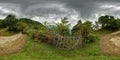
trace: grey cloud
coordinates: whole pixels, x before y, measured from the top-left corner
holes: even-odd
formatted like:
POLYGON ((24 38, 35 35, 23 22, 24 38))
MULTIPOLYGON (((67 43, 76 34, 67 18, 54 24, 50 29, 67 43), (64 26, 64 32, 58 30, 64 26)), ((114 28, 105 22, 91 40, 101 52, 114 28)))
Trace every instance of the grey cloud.
MULTIPOLYGON (((120 13, 119 14, 120 10, 120 5, 120 1, 116 0, 0 0, 0 7, 4 7, 2 8, 9 11, 8 14, 11 12, 16 14, 18 14, 18 16, 23 17, 28 17, 34 19, 36 19, 38 21, 44 21, 42 20, 48 18, 49 22, 51 21, 49 20, 53 21, 61 19, 59 18, 66 16, 64 17, 69 17, 70 22, 74 24, 78 21, 77 20, 81 19, 86 20, 97 20, 98 17, 102 15, 108 14, 113 15, 117 17, 119 17, 120 13), (41 17, 41 19, 39 18, 37 17, 41 17), (112 7, 112 5, 113 5, 115 6, 112 7), (111 8, 110 6, 111 5, 111 8), (102 6, 104 7, 101 7, 102 6)), ((7 13, 6 14, 1 8, 0 13, 0 15, 6 15, 7 13)))

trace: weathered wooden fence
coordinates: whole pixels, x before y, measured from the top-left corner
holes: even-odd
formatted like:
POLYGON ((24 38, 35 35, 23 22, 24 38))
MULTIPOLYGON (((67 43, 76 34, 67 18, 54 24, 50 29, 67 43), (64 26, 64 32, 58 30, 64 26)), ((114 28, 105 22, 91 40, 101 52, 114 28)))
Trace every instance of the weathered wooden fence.
POLYGON ((82 47, 84 46, 84 42, 82 37, 80 36, 55 36, 53 41, 55 46, 58 48, 65 50, 69 50, 82 47))

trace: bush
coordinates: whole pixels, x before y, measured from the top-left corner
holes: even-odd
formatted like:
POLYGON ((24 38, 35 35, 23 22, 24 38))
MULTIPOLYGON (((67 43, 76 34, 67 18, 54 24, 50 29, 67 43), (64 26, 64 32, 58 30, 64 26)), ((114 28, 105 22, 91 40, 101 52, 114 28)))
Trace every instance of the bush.
POLYGON ((46 42, 50 44, 53 44, 53 37, 54 37, 52 32, 51 31, 47 32, 47 33, 45 37, 46 37, 46 42))
POLYGON ((98 22, 101 26, 102 29, 111 30, 111 31, 115 31, 120 29, 120 19, 115 19, 114 16, 104 15, 106 16, 103 16, 99 17, 98 22))
POLYGON ((25 28, 26 29, 28 26, 26 23, 22 22, 17 22, 16 27, 17 25, 16 29, 17 27, 17 31, 23 32, 25 28))
POLYGON ((68 22, 66 17, 65 16, 62 20, 61 18, 61 23, 57 23, 53 29, 56 33, 62 35, 66 35, 66 36, 70 35, 70 28, 69 30, 70 25, 69 20, 68 22))
POLYGON ((42 42, 46 42, 50 44, 53 44, 53 36, 51 31, 47 32, 42 32, 34 31, 34 33, 32 35, 32 39, 41 41, 42 42))
POLYGON ((97 40, 99 40, 99 37, 96 35, 92 35, 94 34, 90 35, 86 38, 85 39, 85 43, 92 43, 96 41, 97 40))

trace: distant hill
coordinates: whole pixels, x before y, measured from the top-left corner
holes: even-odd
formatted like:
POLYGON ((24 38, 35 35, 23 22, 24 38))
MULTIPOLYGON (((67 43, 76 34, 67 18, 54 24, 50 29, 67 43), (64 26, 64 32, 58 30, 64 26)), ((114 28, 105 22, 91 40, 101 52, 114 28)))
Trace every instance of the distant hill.
POLYGON ((18 20, 26 23, 30 25, 32 25, 43 26, 43 24, 39 22, 26 18, 21 18, 18 20))

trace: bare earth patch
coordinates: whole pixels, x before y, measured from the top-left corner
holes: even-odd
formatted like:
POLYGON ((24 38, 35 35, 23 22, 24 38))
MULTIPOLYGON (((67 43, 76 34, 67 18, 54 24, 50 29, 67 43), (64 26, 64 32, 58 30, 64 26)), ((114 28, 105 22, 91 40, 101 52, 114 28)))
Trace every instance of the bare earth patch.
POLYGON ((120 33, 120 31, 110 34, 107 34, 109 35, 104 36, 100 42, 100 46, 102 51, 102 53, 112 55, 120 55, 120 36, 118 36, 116 35, 120 33))
POLYGON ((109 41, 113 42, 111 43, 118 47, 120 48, 120 37, 118 36, 116 36, 112 38, 109 40, 109 41))
POLYGON ((12 36, 0 36, 0 55, 4 55, 11 54, 17 52, 23 48, 25 44, 26 37, 27 36, 22 34, 22 33, 17 34, 12 36))

